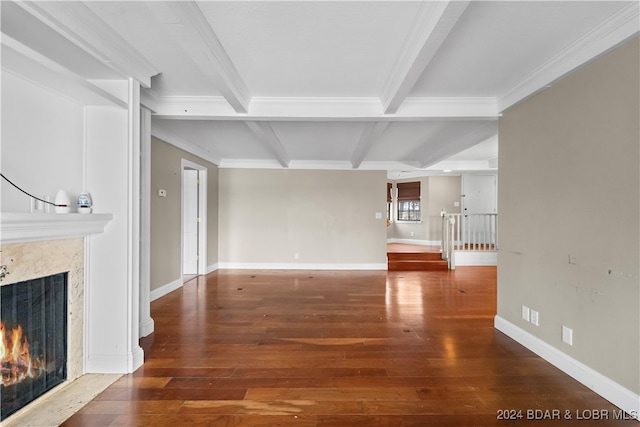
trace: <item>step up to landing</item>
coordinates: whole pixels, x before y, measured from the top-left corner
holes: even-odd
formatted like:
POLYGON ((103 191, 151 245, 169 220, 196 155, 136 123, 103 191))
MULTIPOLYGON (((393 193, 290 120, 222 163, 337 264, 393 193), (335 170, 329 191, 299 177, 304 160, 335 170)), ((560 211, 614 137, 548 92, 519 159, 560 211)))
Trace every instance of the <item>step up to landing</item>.
POLYGON ((432 252, 396 252, 392 253, 388 253, 388 271, 444 271, 448 270, 448 263, 446 260, 442 260, 440 253, 432 252))

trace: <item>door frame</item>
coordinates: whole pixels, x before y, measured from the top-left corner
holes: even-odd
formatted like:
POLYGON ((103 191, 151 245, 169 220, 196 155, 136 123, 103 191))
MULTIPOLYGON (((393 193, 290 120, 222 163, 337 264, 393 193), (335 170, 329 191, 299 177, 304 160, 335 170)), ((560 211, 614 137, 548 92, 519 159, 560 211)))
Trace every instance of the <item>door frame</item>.
POLYGON ((184 158, 181 161, 181 231, 180 264, 181 276, 184 276, 184 261, 183 256, 184 250, 185 214, 184 210, 185 204, 183 188, 184 184, 184 171, 187 169, 198 170, 199 176, 198 196, 199 200, 198 207, 198 216, 200 219, 198 230, 198 255, 199 259, 197 271, 198 276, 206 274, 207 266, 207 186, 207 168, 184 158))

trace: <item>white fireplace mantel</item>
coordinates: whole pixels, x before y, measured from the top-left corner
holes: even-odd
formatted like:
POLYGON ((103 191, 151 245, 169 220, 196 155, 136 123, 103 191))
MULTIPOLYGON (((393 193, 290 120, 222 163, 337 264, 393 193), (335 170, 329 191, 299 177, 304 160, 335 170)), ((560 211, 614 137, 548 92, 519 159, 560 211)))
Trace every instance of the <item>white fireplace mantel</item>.
POLYGON ((8 243, 61 239, 83 237, 93 234, 102 233, 107 225, 113 218, 113 214, 75 214, 71 213, 65 214, 27 213, 0 213, 0 242, 8 243))

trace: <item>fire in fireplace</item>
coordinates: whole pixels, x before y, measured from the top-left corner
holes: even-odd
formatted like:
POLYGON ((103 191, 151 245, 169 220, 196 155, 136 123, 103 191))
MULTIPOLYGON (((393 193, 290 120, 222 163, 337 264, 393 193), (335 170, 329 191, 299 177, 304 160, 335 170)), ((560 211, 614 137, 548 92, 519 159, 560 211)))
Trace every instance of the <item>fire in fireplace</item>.
POLYGON ((35 379, 42 375, 44 368, 44 364, 40 358, 32 357, 29 348, 28 339, 23 334, 21 324, 9 331, 7 331, 4 323, 0 321, 0 371, 2 375, 2 386, 9 386, 17 384, 26 379, 35 379))
POLYGON ((0 420, 4 419, 66 380, 67 360, 67 272, 0 287, 0 368, 2 379, 0 386, 0 420))

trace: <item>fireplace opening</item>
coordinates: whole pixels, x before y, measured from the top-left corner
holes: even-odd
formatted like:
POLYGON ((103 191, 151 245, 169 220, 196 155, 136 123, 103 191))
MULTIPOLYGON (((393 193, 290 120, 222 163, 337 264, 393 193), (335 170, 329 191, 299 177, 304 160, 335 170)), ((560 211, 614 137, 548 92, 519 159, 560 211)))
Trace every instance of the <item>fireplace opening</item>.
POLYGON ((0 388, 0 421, 9 416, 66 380, 67 372, 67 272, 0 287, 0 366, 2 381, 0 388))

